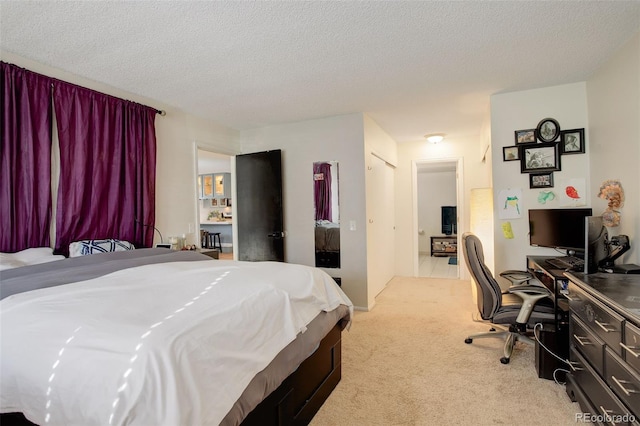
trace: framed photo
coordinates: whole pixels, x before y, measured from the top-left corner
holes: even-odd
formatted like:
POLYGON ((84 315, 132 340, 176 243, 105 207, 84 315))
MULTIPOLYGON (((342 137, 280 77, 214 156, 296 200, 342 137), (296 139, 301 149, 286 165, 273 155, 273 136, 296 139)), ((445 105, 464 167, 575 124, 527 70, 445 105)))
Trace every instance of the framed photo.
POLYGON ((218 200, 216 198, 212 198, 211 201, 211 206, 213 207, 217 207, 218 205, 218 200))
POLYGON ((520 148, 521 173, 522 173, 561 171, 559 145, 558 143, 550 142, 552 143, 539 143, 526 145, 522 145, 520 148))
POLYGON ((532 173, 529 175, 530 179, 530 188, 553 188, 554 184, 553 183, 553 175, 552 171, 547 173, 532 173))
POLYGON ((532 143, 536 143, 536 129, 528 129, 524 130, 515 130, 515 143, 518 144, 532 143))
POLYGON ((507 147, 503 147, 503 161, 512 161, 519 160, 519 147, 517 146, 509 146, 507 147))
POLYGON ((557 140, 560 134, 560 125, 555 119, 551 118, 545 118, 539 122, 536 130, 537 138, 544 143, 545 142, 553 142, 557 140))
POLYGON ((227 205, 227 199, 225 198, 221 198, 219 204, 221 206, 226 207, 227 205))
POLYGON ((561 133, 561 142, 562 154, 576 154, 585 153, 584 128, 580 129, 575 129, 563 131, 561 133))

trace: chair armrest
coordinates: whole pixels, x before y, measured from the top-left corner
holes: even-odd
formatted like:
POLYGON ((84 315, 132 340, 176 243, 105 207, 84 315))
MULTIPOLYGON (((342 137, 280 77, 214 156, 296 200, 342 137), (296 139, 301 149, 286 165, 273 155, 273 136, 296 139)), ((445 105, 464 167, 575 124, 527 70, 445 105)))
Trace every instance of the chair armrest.
POLYGON ((528 321, 536 303, 540 300, 548 297, 553 301, 552 293, 547 288, 534 285, 522 285, 511 287, 507 293, 518 295, 523 301, 521 308, 516 319, 516 323, 521 325, 523 327, 528 321))
POLYGON ((514 270, 507 270, 500 273, 499 275, 504 278, 510 281, 512 285, 520 285, 527 282, 535 277, 530 273, 526 271, 514 270))
POLYGON ((510 281, 512 286, 519 286, 525 284, 546 288, 543 283, 538 280, 533 274, 527 271, 513 270, 507 270, 500 273, 500 276, 510 281))
POLYGON ((507 293, 519 295, 519 293, 530 295, 542 295, 551 297, 552 293, 547 288, 543 286, 533 285, 521 285, 519 286, 513 287, 507 290, 507 293))

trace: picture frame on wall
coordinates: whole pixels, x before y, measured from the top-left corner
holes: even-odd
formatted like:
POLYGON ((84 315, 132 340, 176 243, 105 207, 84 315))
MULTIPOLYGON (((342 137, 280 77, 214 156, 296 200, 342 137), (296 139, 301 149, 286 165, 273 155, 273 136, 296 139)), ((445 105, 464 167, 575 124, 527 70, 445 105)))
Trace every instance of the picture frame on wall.
POLYGON ((227 199, 225 198, 221 198, 219 204, 220 206, 225 207, 227 206, 227 199))
POLYGON ((217 207, 218 205, 218 200, 216 198, 212 198, 211 201, 211 206, 213 207, 217 207))
POLYGON ((507 147, 503 147, 503 161, 514 161, 519 160, 519 147, 517 146, 509 146, 507 147))
POLYGON ((515 143, 518 144, 536 143, 536 129, 527 129, 525 130, 517 130, 513 133, 515 133, 515 143))
POLYGON ((562 154, 578 154, 585 153, 584 128, 579 129, 574 129, 563 131, 561 133, 561 142, 562 154))
POLYGON ((553 181, 553 172, 549 172, 545 173, 529 173, 530 183, 530 189, 541 188, 553 188, 554 184, 553 181))
POLYGON ((561 167, 559 147, 558 143, 550 142, 552 143, 542 143, 523 145, 520 148, 521 173, 538 173, 556 171, 560 171, 561 167))
POLYGON ((548 142, 553 142, 557 140, 560 135, 560 127, 559 122, 552 118, 546 118, 540 121, 536 129, 536 134, 538 139, 543 143, 548 142))

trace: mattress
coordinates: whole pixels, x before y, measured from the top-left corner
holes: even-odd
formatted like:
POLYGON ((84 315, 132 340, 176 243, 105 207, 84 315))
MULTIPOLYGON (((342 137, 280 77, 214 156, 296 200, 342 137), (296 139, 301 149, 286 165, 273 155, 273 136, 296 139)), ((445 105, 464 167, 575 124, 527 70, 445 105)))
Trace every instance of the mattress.
POLYGON ((353 308, 349 300, 325 273, 314 268, 273 262, 246 262, 216 261, 196 253, 155 251, 110 253, 56 262, 48 269, 39 265, 2 272, 1 279, 3 335, 0 404, 0 412, 22 411, 30 420, 40 424, 238 424, 258 403, 315 350, 319 341, 340 320, 348 321, 353 308))

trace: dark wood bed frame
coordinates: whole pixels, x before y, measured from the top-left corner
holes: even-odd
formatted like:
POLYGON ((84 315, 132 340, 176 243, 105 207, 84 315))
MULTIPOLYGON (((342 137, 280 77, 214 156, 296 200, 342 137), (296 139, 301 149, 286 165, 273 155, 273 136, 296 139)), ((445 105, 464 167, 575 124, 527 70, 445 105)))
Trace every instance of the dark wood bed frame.
MULTIPOLYGON (((300 365, 298 369, 284 380, 281 385, 262 401, 245 419, 241 424, 243 426, 308 425, 314 416, 341 379, 341 332, 343 328, 341 321, 326 335, 315 352, 300 365)), ((32 426, 35 424, 28 420, 20 413, 8 413, 0 415, 0 424, 4 426, 32 426)))

